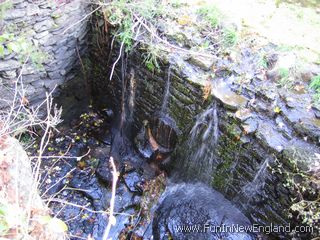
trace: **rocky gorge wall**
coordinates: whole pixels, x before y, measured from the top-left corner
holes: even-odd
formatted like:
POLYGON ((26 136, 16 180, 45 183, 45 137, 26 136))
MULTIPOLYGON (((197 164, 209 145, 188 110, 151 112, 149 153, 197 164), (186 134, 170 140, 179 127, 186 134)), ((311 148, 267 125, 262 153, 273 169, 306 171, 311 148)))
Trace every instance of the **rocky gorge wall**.
MULTIPOLYGON (((100 79, 92 89, 93 93, 104 92, 103 96, 95 94, 98 102, 105 101, 105 107, 111 107, 117 113, 121 112, 121 98, 126 102, 133 102, 131 108, 135 130, 139 130, 145 120, 150 120, 155 113, 161 111, 166 92, 166 87, 169 81, 169 94, 166 112, 174 119, 181 133, 178 146, 171 159, 172 173, 178 173, 178 181, 205 181, 235 203, 253 222, 263 225, 285 225, 289 223, 293 226, 307 223, 316 226, 316 220, 310 222, 305 215, 292 210, 296 203, 307 201, 316 201, 319 191, 315 180, 319 175, 319 140, 320 134, 317 108, 310 108, 313 98, 307 93, 299 93, 278 88, 274 82, 261 74, 261 66, 256 65, 258 54, 241 51, 235 60, 229 57, 217 59, 211 54, 191 54, 183 52, 164 52, 159 58, 160 68, 148 69, 145 64, 145 52, 138 48, 124 55, 116 68, 112 81, 108 79, 112 65, 108 68, 96 66, 100 79), (217 142, 213 144, 208 139, 194 145, 198 148, 203 147, 204 154, 197 159, 188 157, 193 151, 197 151, 190 142, 190 131, 201 117, 201 113, 210 113, 210 108, 216 109, 217 119, 205 116, 202 125, 208 130, 212 120, 218 122, 218 131, 217 142), (241 83, 244 73, 248 75, 249 81, 241 83), (209 159, 210 165, 202 159, 209 159)), ((120 55, 114 50, 109 62, 113 63, 120 55)), ((273 72, 275 67, 270 67, 267 72, 273 72)), ((285 232, 274 235, 285 237, 285 232)))
MULTIPOLYGON (((18 83, 18 88, 24 88, 26 98, 32 105, 42 101, 45 97, 46 92, 50 92, 55 86, 59 86, 64 83, 75 77, 75 73, 70 70, 79 67, 79 57, 86 51, 87 47, 88 19, 84 17, 90 11, 89 2, 84 0, 62 1, 46 1, 40 0, 32 1, 14 0, 9 2, 8 8, 3 10, 4 14, 0 22, 3 34, 15 36, 14 40, 8 39, 1 43, 4 51, 0 63, 0 94, 2 101, 0 103, 0 108, 4 108, 8 107, 6 101, 12 99, 15 82, 20 73, 21 67, 28 58, 28 60, 23 68, 21 82, 18 83)), ((59 88, 54 93, 58 93, 60 89, 59 88)))

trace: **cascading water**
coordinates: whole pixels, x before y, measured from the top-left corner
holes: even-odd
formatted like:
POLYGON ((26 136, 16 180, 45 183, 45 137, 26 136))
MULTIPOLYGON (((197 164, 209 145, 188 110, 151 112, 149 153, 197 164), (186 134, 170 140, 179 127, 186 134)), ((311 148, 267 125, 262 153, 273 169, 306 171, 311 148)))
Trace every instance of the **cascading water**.
POLYGON ((161 107, 161 111, 162 113, 166 113, 167 109, 168 102, 170 94, 170 82, 171 68, 169 65, 167 76, 166 84, 164 92, 162 105, 161 107))
POLYGON ((116 160, 121 160, 123 161, 131 157, 134 151, 132 150, 133 148, 131 139, 132 137, 132 125, 134 112, 135 98, 136 87, 135 74, 133 69, 130 69, 129 74, 127 74, 127 57, 122 54, 121 61, 121 81, 122 85, 121 90, 121 99, 120 118, 120 122, 116 119, 114 123, 115 127, 113 130, 113 136, 111 154, 116 160))
POLYGON ((126 105, 126 97, 127 87, 126 68, 127 64, 126 63, 126 58, 125 58, 122 53, 121 58, 121 82, 122 86, 121 93, 121 107, 120 118, 119 131, 121 135, 123 134, 123 130, 126 122, 126 114, 127 110, 126 105))
POLYGON ((133 69, 131 69, 130 72, 129 90, 128 107, 129 116, 129 120, 132 121, 133 119, 134 108, 135 104, 136 86, 135 74, 133 69))
POLYGON ((216 104, 215 100, 203 113, 199 114, 194 125, 191 130, 189 138, 186 142, 186 146, 182 146, 187 150, 183 155, 179 157, 179 168, 183 167, 183 171, 179 171, 178 175, 184 179, 195 179, 207 182, 211 180, 211 176, 216 159, 214 150, 218 140, 219 135, 218 124, 217 104, 216 104))
POLYGON ((149 119, 144 121, 143 126, 139 133, 135 139, 135 142, 139 152, 143 156, 151 161, 156 161, 158 165, 164 163, 169 157, 171 153, 175 147, 177 140, 177 135, 179 131, 174 120, 170 116, 168 110, 168 104, 170 96, 170 89, 171 67, 169 66, 167 70, 167 74, 161 107, 158 111, 154 112, 153 116, 149 119))
POLYGON ((260 189, 263 189, 265 182, 266 177, 268 173, 267 168, 269 165, 269 161, 271 161, 267 158, 260 166, 253 180, 247 184, 243 187, 241 192, 247 196, 249 198, 254 196, 262 190, 260 189))

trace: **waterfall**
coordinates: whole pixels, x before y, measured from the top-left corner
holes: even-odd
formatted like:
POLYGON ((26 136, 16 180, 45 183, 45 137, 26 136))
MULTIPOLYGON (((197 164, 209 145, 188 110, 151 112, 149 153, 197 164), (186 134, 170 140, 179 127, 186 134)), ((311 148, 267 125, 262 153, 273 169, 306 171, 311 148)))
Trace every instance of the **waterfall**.
POLYGON ((166 113, 167 109, 168 101, 170 94, 170 78, 171 72, 171 68, 169 65, 167 76, 166 84, 164 92, 162 105, 161 107, 161 111, 162 113, 166 113))
POLYGON ((135 103, 136 85, 136 81, 134 71, 132 68, 130 71, 129 94, 128 105, 129 116, 129 120, 131 121, 133 120, 133 116, 135 103))
POLYGON ((213 142, 215 144, 217 143, 218 137, 218 119, 216 106, 216 102, 213 102, 213 104, 197 117, 196 121, 193 127, 190 132, 191 137, 190 140, 193 141, 198 137, 201 135, 202 141, 202 142, 206 142, 211 134, 211 138, 209 141, 213 142), (202 126, 206 126, 205 130, 202 126), (203 133, 201 132, 204 131, 203 133))
POLYGON ((267 168, 269 165, 269 161, 271 161, 267 158, 260 166, 253 180, 242 187, 242 193, 249 197, 252 197, 259 193, 264 187, 266 175, 268 174, 267 168))
POLYGON ((125 125, 126 119, 126 97, 127 87, 126 70, 126 66, 127 66, 126 62, 127 62, 126 58, 125 58, 122 53, 121 58, 121 82, 122 86, 121 93, 121 107, 120 120, 119 131, 121 135, 123 134, 123 130, 125 125))
POLYGON ((134 111, 135 102, 136 86, 135 74, 133 68, 130 69, 129 73, 127 73, 127 58, 124 53, 121 56, 121 93, 121 105, 120 112, 118 116, 114 121, 115 127, 113 131, 111 154, 116 161, 129 159, 133 153, 132 138, 132 127, 134 111), (120 116, 120 121, 118 120, 120 116))
POLYGON ((184 145, 180 151, 184 156, 179 156, 179 168, 182 167, 184 171, 178 171, 184 176, 178 176, 180 177, 190 179, 195 179, 203 181, 210 181, 214 165, 216 161, 215 152, 215 148, 218 141, 219 134, 218 127, 218 120, 217 107, 216 102, 213 102, 205 111, 198 115, 195 123, 190 132, 189 138, 184 145))

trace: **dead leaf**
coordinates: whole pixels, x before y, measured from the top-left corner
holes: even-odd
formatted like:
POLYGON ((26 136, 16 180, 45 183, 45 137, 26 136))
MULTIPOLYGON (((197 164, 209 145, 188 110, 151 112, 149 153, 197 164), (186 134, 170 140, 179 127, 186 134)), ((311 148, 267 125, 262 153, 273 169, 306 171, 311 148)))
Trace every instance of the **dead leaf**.
POLYGON ((295 90, 300 93, 303 93, 305 89, 305 86, 303 85, 297 85, 294 87, 294 91, 295 90))
POLYGON ((278 114, 281 112, 281 108, 278 106, 277 106, 274 108, 274 112, 278 114))
POLYGON ((184 25, 182 26, 187 25, 188 25, 192 22, 190 16, 186 15, 184 15, 178 18, 178 24, 180 25, 184 25))
POLYGON ((24 106, 28 106, 29 104, 29 100, 24 96, 22 96, 21 100, 21 104, 24 106))

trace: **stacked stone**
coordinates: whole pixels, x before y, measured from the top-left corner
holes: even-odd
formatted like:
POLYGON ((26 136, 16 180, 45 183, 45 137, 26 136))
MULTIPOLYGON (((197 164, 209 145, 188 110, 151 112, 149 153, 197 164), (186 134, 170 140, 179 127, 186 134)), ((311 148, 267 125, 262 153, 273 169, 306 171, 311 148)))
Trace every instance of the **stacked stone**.
MULTIPOLYGON (((34 46, 42 52, 46 56, 43 64, 43 68, 36 67, 30 59, 24 66, 22 74, 22 81, 24 86, 26 97, 32 105, 44 99, 46 92, 50 92, 56 85, 60 85, 75 76, 71 71, 79 61, 79 56, 85 52, 87 47, 88 19, 84 17, 89 13, 89 6, 88 1, 83 0, 65 1, 30 0, 26 1, 22 0, 12 0, 13 6, 5 11, 1 24, 7 28, 11 26, 15 27, 14 35, 18 37, 21 32, 28 42, 30 39, 34 46)), ((1 99, 11 100, 15 81, 20 73, 23 62, 16 53, 5 50, 4 57, 0 59, 0 93, 1 99)), ((7 108, 6 102, 0 101, 0 108, 7 108)))

